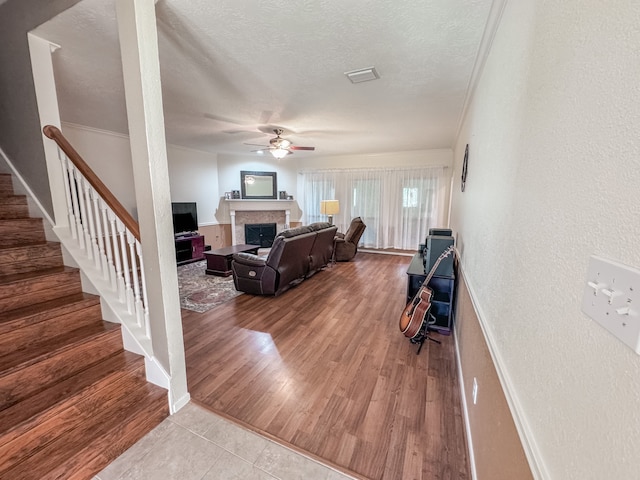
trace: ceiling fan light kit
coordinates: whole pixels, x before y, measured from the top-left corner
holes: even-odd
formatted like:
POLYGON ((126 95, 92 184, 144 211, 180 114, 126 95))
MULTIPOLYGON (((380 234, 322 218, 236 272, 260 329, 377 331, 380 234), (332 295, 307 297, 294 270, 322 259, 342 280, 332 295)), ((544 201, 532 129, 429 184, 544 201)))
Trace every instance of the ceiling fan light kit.
POLYGON ((246 145, 254 145, 262 147, 261 149, 252 151, 260 155, 264 153, 265 150, 269 151, 277 159, 281 159, 290 154, 295 150, 304 150, 311 151, 315 150, 315 147, 305 147, 292 145, 291 141, 282 138, 283 129, 277 128, 273 130, 276 136, 275 138, 270 139, 268 146, 265 146, 247 143, 246 145))
POLYGON ((280 159, 284 158, 284 157, 290 153, 292 153, 290 151, 283 148, 277 148, 272 150, 271 149, 271 153, 275 158, 280 159))

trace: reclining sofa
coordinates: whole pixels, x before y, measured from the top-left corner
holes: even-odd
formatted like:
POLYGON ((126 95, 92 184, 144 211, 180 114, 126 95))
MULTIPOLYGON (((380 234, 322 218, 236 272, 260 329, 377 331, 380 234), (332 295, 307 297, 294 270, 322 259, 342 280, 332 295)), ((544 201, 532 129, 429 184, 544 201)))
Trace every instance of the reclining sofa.
POLYGON ((232 263, 232 268, 234 283, 236 290, 252 294, 265 295, 277 295, 298 284, 324 267, 331 261, 333 253, 334 237, 338 228, 324 221, 307 226, 303 226, 283 231, 277 235, 267 258, 263 259, 255 255, 244 253, 235 254, 232 263))

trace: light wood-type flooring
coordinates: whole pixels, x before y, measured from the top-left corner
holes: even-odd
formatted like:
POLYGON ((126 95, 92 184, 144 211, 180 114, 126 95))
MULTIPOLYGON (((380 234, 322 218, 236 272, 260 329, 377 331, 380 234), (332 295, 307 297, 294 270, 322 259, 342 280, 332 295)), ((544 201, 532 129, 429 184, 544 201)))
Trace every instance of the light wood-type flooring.
POLYGON ((340 263, 319 273, 278 297, 242 295, 204 314, 183 310, 183 320, 189 389, 194 401, 230 419, 358 477, 374 480, 425 479, 470 479, 459 393, 453 337, 437 335, 443 345, 429 342, 417 356, 415 347, 398 330, 398 319, 405 303, 408 257, 361 253, 352 262, 340 263))

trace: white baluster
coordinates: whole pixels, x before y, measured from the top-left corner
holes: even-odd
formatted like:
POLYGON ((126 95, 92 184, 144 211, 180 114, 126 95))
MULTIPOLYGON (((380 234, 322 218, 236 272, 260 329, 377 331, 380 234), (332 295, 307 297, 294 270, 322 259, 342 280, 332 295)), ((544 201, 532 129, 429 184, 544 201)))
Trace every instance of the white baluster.
POLYGON ((136 251, 138 255, 139 261, 141 278, 142 296, 142 301, 144 320, 145 333, 148 338, 151 338, 151 334, 149 320, 148 291, 147 293, 146 280, 144 269, 144 262, 142 252, 142 248, 140 242, 136 240, 136 251))
POLYGON ((78 198, 80 206, 81 219, 82 231, 84 236, 85 252, 88 258, 92 259, 92 253, 91 236, 89 230, 89 226, 88 215, 86 206, 87 202, 85 195, 84 185, 86 181, 79 171, 76 170, 76 179, 78 187, 78 198))
POLYGON ((84 237, 82 233, 82 227, 80 215, 81 215, 80 208, 78 200, 78 189, 76 175, 76 170, 73 164, 69 162, 68 165, 70 174, 69 176, 70 182, 69 186, 71 193, 74 222, 76 227, 77 235, 77 240, 79 245, 81 249, 85 249, 85 241, 84 237))
POLYGON ((108 268, 105 272, 105 279, 110 279, 112 289, 116 292, 118 288, 117 283, 117 278, 115 264, 113 258, 113 251, 114 247, 110 233, 108 217, 108 207, 104 201, 101 198, 99 202, 103 224, 104 232, 105 249, 107 258, 107 264, 108 268))
POLYGON ((105 240, 103 236, 101 217, 101 211, 99 205, 99 194, 93 189, 91 190, 92 210, 92 215, 95 219, 96 233, 98 245, 97 260, 96 265, 103 274, 103 278, 108 279, 108 265, 105 250, 105 240))
POLYGON ((143 312, 141 299, 139 278, 138 269, 137 254, 135 248, 136 240, 132 233, 127 229, 127 239, 131 261, 131 269, 133 280, 134 302, 134 306, 137 322, 139 327, 142 327, 143 316, 143 312))
POLYGON ((95 224, 92 203, 92 196, 93 188, 87 180, 86 178, 83 178, 85 208, 90 238, 90 249, 91 256, 94 260, 94 263, 97 268, 100 268, 100 259, 97 240, 95 224))
POLYGON ((116 273, 116 282, 120 301, 125 301, 125 283, 120 256, 120 252, 118 232, 116 226, 116 222, 117 218, 111 209, 108 212, 112 235, 111 233, 113 248, 113 253, 115 261, 116 273))
POLYGON ((72 175, 69 171, 68 164, 69 160, 58 146, 58 156, 61 164, 67 209, 68 223, 71 235, 73 239, 77 239, 76 223, 70 191, 70 184, 72 181, 72 175))
POLYGON ((129 313, 133 313, 133 294, 131 282, 131 274, 129 266, 129 260, 127 254, 127 242, 125 238, 125 228, 123 223, 118 218, 116 221, 118 232, 120 240, 119 244, 121 249, 121 254, 123 266, 123 270, 125 285, 125 298, 127 306, 127 310, 129 313))

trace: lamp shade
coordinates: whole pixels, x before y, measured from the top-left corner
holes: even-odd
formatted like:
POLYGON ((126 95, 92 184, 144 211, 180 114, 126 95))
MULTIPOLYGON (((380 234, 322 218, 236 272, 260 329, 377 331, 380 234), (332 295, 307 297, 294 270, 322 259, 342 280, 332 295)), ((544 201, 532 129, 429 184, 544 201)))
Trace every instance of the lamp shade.
POLYGON ((322 200, 320 208, 321 214, 330 215, 334 215, 339 213, 339 200, 322 200))

